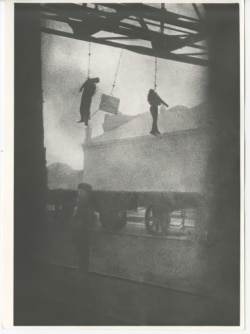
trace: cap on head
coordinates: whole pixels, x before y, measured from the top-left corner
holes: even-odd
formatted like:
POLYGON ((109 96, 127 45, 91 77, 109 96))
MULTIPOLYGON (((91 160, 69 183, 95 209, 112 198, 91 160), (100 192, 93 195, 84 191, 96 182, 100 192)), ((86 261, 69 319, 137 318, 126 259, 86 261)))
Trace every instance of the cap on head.
POLYGON ((87 82, 92 83, 99 83, 100 81, 101 80, 97 77, 95 78, 89 78, 88 77, 87 82))

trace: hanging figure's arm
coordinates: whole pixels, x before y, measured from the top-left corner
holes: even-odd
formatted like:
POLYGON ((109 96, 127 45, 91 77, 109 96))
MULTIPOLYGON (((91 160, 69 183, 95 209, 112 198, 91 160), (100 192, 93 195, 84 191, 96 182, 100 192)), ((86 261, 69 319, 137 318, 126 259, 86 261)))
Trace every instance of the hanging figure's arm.
POLYGON ((162 104, 166 106, 166 107, 170 107, 169 106, 157 93, 157 95, 161 103, 162 104))
POLYGON ((79 92, 81 92, 83 90, 85 83, 83 83, 83 84, 80 88, 79 92))
POLYGON ((162 104, 166 106, 166 107, 170 107, 169 106, 166 102, 161 99, 162 104))

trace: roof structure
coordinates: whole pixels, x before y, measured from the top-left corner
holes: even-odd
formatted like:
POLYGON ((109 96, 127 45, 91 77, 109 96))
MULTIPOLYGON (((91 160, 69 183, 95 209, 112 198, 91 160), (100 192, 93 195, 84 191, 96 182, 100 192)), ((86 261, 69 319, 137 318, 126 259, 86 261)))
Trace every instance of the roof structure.
POLYGON ((207 65, 208 61, 207 56, 204 18, 197 4, 190 4, 195 15, 189 16, 174 12, 166 8, 165 4, 125 3, 102 3, 98 4, 88 3, 83 4, 77 3, 64 4, 52 3, 41 4, 42 32, 95 43, 128 50, 141 54, 155 57, 183 62, 198 65, 207 65))

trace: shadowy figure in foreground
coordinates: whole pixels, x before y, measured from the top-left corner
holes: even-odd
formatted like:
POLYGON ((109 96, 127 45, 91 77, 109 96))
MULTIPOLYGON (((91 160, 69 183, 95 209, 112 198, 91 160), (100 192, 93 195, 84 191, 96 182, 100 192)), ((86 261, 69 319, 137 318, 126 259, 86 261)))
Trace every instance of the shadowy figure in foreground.
POLYGON ((78 257, 80 278, 87 284, 88 280, 89 262, 90 248, 90 244, 91 230, 94 223, 95 218, 95 214, 92 201, 92 190, 91 186, 85 183, 80 183, 78 186, 78 195, 77 202, 72 219, 72 240, 78 257))
POLYGON ((96 89, 96 84, 100 82, 100 79, 98 78, 94 78, 90 79, 90 78, 84 82, 79 91, 80 92, 82 92, 83 90, 80 108, 80 115, 81 117, 78 123, 85 122, 86 127, 90 118, 90 110, 91 106, 92 98, 95 93, 96 89))
POLYGON ((160 134, 157 124, 158 118, 158 106, 162 104, 168 107, 168 104, 160 98, 160 96, 152 89, 150 89, 147 98, 150 105, 150 110, 153 120, 152 127, 152 131, 151 129, 150 134, 155 135, 160 134))

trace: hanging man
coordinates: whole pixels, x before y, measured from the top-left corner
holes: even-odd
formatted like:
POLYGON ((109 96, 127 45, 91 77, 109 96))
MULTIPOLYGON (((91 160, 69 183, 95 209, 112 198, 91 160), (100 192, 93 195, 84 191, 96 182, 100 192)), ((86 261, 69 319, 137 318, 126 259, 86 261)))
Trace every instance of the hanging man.
POLYGON ((160 98, 160 96, 152 89, 150 89, 148 95, 148 101, 150 105, 150 110, 153 120, 152 127, 152 131, 151 129, 150 134, 155 135, 160 134, 157 124, 158 116, 158 106, 162 104, 168 107, 168 104, 160 98))
POLYGON ((81 118, 78 122, 78 123, 85 122, 86 127, 90 118, 90 110, 91 106, 92 98, 95 93, 96 89, 96 83, 98 83, 100 82, 99 78, 94 78, 92 79, 88 78, 83 84, 80 89, 79 92, 82 92, 83 90, 80 108, 80 114, 81 118))

